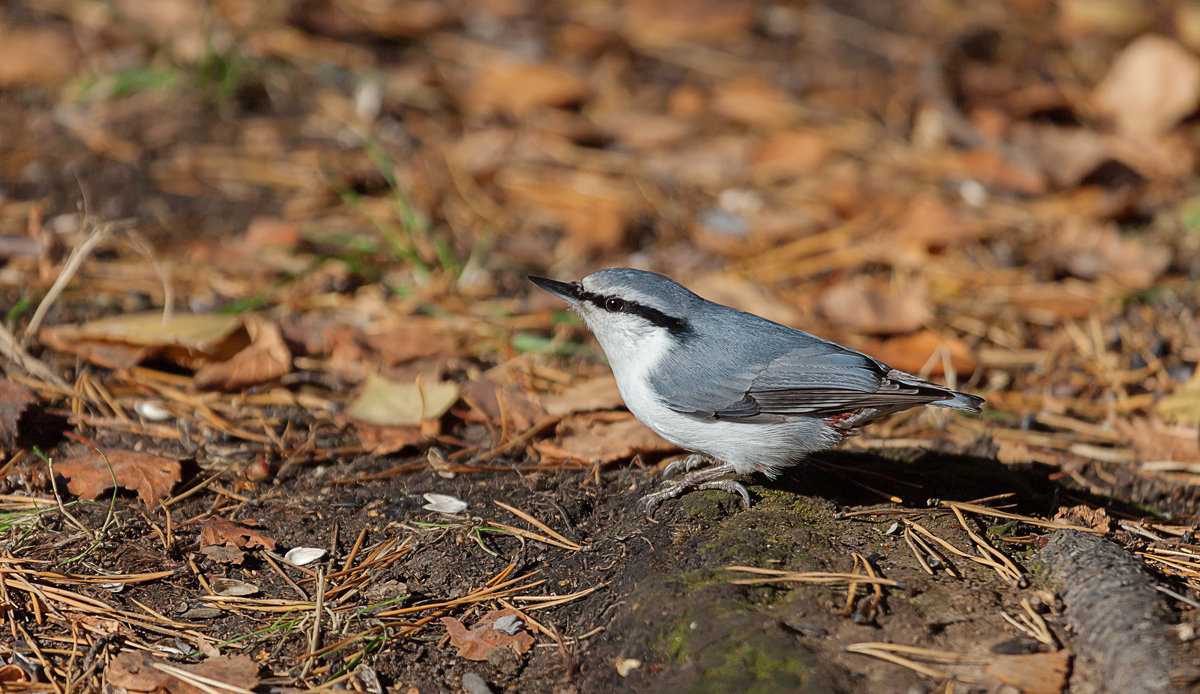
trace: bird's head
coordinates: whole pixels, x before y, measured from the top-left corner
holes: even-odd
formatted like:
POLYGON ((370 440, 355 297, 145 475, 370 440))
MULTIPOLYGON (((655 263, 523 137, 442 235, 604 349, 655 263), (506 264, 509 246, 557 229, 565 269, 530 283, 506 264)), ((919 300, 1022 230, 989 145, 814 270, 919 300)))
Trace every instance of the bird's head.
POLYGON ((651 272, 626 268, 610 268, 593 273, 576 282, 564 282, 533 276, 528 278, 540 287, 566 300, 583 318, 604 349, 611 362, 622 356, 636 359, 648 357, 643 351, 685 341, 694 331, 691 314, 702 300, 683 286, 664 276, 651 272))

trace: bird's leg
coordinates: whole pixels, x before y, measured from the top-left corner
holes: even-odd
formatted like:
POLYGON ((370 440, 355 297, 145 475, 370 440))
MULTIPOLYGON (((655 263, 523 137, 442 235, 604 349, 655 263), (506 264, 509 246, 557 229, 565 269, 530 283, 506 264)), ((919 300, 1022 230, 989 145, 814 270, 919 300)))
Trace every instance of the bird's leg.
POLYGON ((750 499, 748 491, 739 483, 733 480, 720 480, 714 479, 738 471, 731 463, 720 463, 691 473, 678 480, 667 483, 659 490, 641 498, 640 503, 648 515, 655 507, 665 500, 677 497, 689 488, 704 489, 717 489, 740 494, 745 505, 749 509, 750 499))
POLYGON ((689 472, 694 469, 705 463, 711 463, 716 464, 716 461, 703 454, 693 453, 681 458, 677 459, 668 464, 662 473, 664 478, 670 477, 680 471, 689 472))

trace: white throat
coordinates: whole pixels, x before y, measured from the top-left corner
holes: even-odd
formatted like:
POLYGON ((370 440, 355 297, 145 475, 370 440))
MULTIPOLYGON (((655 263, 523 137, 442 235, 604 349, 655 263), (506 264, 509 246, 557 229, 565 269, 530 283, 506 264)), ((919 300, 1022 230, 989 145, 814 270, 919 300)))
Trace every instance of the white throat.
POLYGON ((643 415, 659 406, 658 399, 649 387, 648 378, 674 346, 672 338, 667 330, 655 327, 645 330, 638 330, 636 335, 626 331, 613 332, 601 331, 596 336, 608 359, 622 397, 633 414, 644 421, 643 415))

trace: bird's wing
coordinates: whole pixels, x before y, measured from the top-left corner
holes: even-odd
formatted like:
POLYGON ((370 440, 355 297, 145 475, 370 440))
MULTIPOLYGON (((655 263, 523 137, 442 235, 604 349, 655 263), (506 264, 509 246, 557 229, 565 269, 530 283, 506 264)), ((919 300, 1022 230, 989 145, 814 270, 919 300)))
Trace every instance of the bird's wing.
POLYGON ((777 421, 787 415, 829 416, 864 408, 914 406, 955 397, 954 391, 899 372, 863 354, 795 330, 790 340, 766 342, 772 347, 728 343, 717 365, 703 369, 684 351, 651 378, 654 389, 670 409, 700 419, 717 419, 750 422, 777 421))

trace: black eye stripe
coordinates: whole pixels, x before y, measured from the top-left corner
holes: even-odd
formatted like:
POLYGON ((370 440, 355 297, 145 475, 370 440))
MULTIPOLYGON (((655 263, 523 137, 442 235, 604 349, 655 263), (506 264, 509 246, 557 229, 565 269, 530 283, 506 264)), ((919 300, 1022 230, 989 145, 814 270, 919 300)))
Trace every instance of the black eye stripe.
POLYGON ((586 291, 580 288, 579 299, 585 301, 603 310, 630 314, 639 316, 654 325, 665 328, 673 335, 681 339, 691 335, 691 327, 686 319, 670 316, 657 309, 632 301, 618 297, 608 296, 586 291), (608 302, 614 299, 622 304, 620 308, 612 309, 608 308, 608 302))

